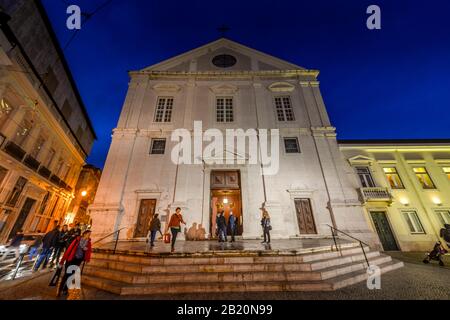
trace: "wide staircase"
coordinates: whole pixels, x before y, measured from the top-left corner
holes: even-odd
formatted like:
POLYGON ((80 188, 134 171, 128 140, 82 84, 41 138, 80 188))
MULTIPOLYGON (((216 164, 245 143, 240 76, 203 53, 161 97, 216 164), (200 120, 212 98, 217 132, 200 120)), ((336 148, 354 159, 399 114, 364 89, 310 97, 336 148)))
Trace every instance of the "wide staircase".
POLYGON ((82 279, 82 284, 120 295, 154 295, 182 293, 229 292, 320 291, 336 290, 365 280, 369 277, 367 259, 371 266, 378 266, 382 274, 402 267, 403 263, 394 260, 389 256, 364 246, 365 255, 359 243, 343 244, 338 251, 330 246, 304 250, 272 251, 222 251, 191 253, 177 253, 113 252, 114 250, 96 249, 91 262, 85 266, 82 279))

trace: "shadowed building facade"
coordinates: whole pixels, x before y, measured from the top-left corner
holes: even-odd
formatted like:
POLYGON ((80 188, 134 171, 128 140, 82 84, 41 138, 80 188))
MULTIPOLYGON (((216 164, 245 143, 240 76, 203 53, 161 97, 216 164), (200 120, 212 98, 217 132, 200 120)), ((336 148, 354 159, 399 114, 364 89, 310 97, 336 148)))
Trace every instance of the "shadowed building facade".
POLYGON ((55 222, 62 222, 69 206, 78 177, 87 156, 90 152, 95 136, 94 131, 61 49, 44 10, 39 1, 31 1, 20 0, 14 1, 0 0, 1 13, 0 52, 0 243, 5 241, 21 229, 27 232, 46 231, 54 227, 55 222))

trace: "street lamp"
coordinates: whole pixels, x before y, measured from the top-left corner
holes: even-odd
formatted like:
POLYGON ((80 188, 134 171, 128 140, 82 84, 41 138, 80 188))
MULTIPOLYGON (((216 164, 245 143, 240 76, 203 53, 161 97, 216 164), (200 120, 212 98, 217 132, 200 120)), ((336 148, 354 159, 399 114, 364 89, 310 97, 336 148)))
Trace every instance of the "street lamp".
POLYGON ((85 190, 81 192, 81 196, 84 197, 88 196, 87 195, 87 191, 85 190))

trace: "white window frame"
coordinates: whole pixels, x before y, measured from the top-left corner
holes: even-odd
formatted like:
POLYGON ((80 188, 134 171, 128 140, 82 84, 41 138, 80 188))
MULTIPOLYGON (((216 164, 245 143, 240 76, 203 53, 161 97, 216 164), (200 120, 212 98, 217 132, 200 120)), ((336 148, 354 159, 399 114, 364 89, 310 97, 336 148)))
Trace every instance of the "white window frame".
POLYGON ((233 96, 216 96, 215 99, 215 122, 221 124, 234 123, 235 121, 235 110, 234 105, 235 100, 233 96), (227 102, 227 100, 231 100, 231 120, 228 118, 227 111, 230 111, 226 108, 228 107, 227 102), (220 110, 221 116, 219 113, 219 101, 223 101, 223 108, 224 109, 220 110), (222 117, 223 121, 219 121, 219 115, 222 117))
POLYGON ((422 222, 421 221, 418 213, 417 210, 412 209, 410 210, 402 210, 402 214, 404 218, 408 228, 411 234, 426 234, 425 229, 422 222), (414 219, 410 218, 415 215, 417 217, 417 221, 414 219), (417 222, 420 223, 417 226, 417 222), (414 230, 411 229, 412 226, 414 230))
POLYGON ((174 106, 174 97, 168 96, 160 96, 162 97, 158 97, 155 110, 154 118, 154 122, 157 123, 171 123, 172 121, 174 106))
POLYGON ((444 224, 450 224, 450 209, 442 208, 444 209, 435 209, 434 211, 440 223, 444 226, 444 224), (445 217, 444 213, 447 213, 447 217, 445 217))
POLYGON ((373 177, 371 170, 369 166, 355 166, 355 170, 362 188, 376 188, 377 186, 373 177), (362 175, 364 175, 364 180, 367 185, 368 186, 364 186, 361 180, 361 178, 362 172, 360 176, 360 174, 358 171, 358 169, 365 169, 368 171, 362 175), (370 181, 368 181, 367 176, 369 176, 370 177, 370 181), (372 185, 372 186, 370 185, 371 183, 372 185))
POLYGON ((290 95, 280 95, 274 97, 274 102, 276 117, 278 122, 294 122, 296 121, 296 117, 295 115, 291 97, 290 95), (287 109, 288 110, 289 110, 292 116, 292 119, 288 119, 287 109), (277 99, 280 99, 281 105, 281 109, 278 108, 279 104, 277 103, 277 99), (285 105, 285 100, 283 99, 288 99, 289 103, 289 107, 285 105), (280 119, 280 116, 279 111, 283 112, 282 113, 282 119, 280 119))

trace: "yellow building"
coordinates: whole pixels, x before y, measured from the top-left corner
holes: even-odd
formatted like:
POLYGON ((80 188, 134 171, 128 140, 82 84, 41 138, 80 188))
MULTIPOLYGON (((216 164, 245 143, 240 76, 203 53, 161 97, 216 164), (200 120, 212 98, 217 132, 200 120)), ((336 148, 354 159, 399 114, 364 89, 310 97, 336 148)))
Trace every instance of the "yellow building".
POLYGON ((450 140, 410 140, 390 141, 384 140, 372 141, 340 141, 340 148, 345 157, 359 178, 360 184, 359 194, 366 211, 366 217, 371 227, 376 231, 385 250, 419 251, 430 250, 439 238, 439 233, 445 222, 450 224, 450 140))
POLYGON ((0 0, 0 199, 0 243, 4 242, 22 228, 25 232, 47 231, 64 219, 80 172, 90 151, 95 138, 95 134, 61 49, 40 1, 8 1, 0 0))

